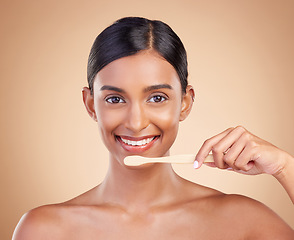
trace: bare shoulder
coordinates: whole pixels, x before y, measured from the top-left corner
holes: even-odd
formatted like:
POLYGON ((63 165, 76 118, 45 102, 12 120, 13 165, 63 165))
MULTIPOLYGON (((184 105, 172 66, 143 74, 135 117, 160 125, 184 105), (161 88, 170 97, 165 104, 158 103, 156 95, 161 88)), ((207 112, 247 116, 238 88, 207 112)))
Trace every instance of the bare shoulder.
POLYGON ((55 240, 72 239, 76 236, 77 230, 84 229, 88 226, 92 226, 92 222, 102 222, 105 210, 103 206, 91 204, 91 200, 94 196, 91 190, 71 200, 61 203, 41 206, 31 210, 22 216, 13 234, 13 240, 42 239, 53 239, 55 240))
POLYGON ((208 233, 216 235, 211 238, 219 239, 217 236, 224 236, 228 239, 290 239, 294 239, 294 232, 289 225, 282 220, 278 215, 269 208, 260 202, 245 196, 234 194, 225 194, 216 190, 195 184, 196 185, 191 185, 187 188, 190 194, 189 201, 187 201, 181 206, 183 210, 183 215, 187 216, 188 222, 193 222, 193 225, 197 225, 199 230, 201 228, 206 237, 208 233), (211 231, 211 226, 213 226, 213 233, 211 231))
POLYGON ((232 227, 230 231, 234 231, 232 229, 236 229, 240 232, 244 231, 244 235, 249 239, 294 239, 294 232, 289 225, 288 225, 272 210, 262 203, 253 199, 241 195, 229 194, 222 194, 224 195, 215 196, 211 201, 215 203, 214 211, 221 219, 232 227))
POLYGON ((56 236, 60 235, 58 232, 60 228, 57 227, 58 224, 63 224, 59 221, 62 207, 58 205, 45 205, 47 206, 42 206, 31 210, 22 216, 14 232, 13 236, 13 240, 39 239, 45 239, 50 238, 50 234, 56 236))

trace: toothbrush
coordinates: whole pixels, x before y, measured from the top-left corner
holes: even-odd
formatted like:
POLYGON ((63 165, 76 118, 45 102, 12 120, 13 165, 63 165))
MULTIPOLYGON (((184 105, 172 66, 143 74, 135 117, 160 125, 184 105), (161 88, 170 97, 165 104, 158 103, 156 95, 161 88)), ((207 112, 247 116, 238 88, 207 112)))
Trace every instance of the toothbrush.
MULTIPOLYGON (((195 160, 195 155, 191 154, 186 154, 184 155, 176 155, 163 157, 159 157, 151 158, 135 155, 133 155, 125 157, 124 161, 125 165, 132 166, 137 166, 148 163, 167 163, 186 164, 193 164, 195 160)), ((204 162, 214 162, 212 154, 209 154, 206 158, 204 162)))

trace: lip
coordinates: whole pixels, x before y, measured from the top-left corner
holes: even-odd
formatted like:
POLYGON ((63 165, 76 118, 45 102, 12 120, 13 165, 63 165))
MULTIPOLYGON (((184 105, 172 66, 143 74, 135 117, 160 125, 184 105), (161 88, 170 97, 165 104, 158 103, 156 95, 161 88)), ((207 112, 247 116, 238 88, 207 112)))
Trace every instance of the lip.
POLYGON ((116 139, 120 144, 124 150, 128 151, 130 153, 137 154, 142 153, 146 151, 151 148, 154 143, 158 140, 159 136, 160 135, 151 135, 139 137, 126 136, 120 135, 122 136, 115 135, 116 139), (126 143, 122 140, 122 138, 126 140, 135 141, 140 141, 145 140, 150 138, 154 138, 151 141, 143 145, 130 145, 126 143))

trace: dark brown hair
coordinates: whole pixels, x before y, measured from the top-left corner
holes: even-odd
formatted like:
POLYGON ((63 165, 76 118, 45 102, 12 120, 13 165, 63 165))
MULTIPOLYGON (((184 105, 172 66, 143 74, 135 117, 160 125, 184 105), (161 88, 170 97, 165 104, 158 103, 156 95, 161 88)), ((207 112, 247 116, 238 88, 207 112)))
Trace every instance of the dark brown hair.
POLYGON ((99 34, 95 40, 91 49, 88 61, 87 75, 89 87, 92 94, 93 90, 93 82, 95 77, 100 70, 108 64, 117 59, 135 54, 142 50, 153 49, 155 50, 174 67, 180 79, 182 91, 184 94, 186 92, 188 71, 187 68, 187 58, 186 51, 180 39, 172 29, 166 24, 161 21, 154 20, 138 17, 126 17, 117 21, 99 34))

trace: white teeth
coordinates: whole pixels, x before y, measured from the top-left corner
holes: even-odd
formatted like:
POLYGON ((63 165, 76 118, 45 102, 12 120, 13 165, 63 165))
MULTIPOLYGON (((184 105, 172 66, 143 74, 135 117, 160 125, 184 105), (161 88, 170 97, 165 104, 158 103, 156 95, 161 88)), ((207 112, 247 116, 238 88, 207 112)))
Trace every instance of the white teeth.
POLYGON ((145 145, 151 142, 154 138, 152 137, 153 138, 149 138, 138 141, 133 141, 121 138, 121 140, 125 143, 129 145, 136 146, 140 146, 145 145))

